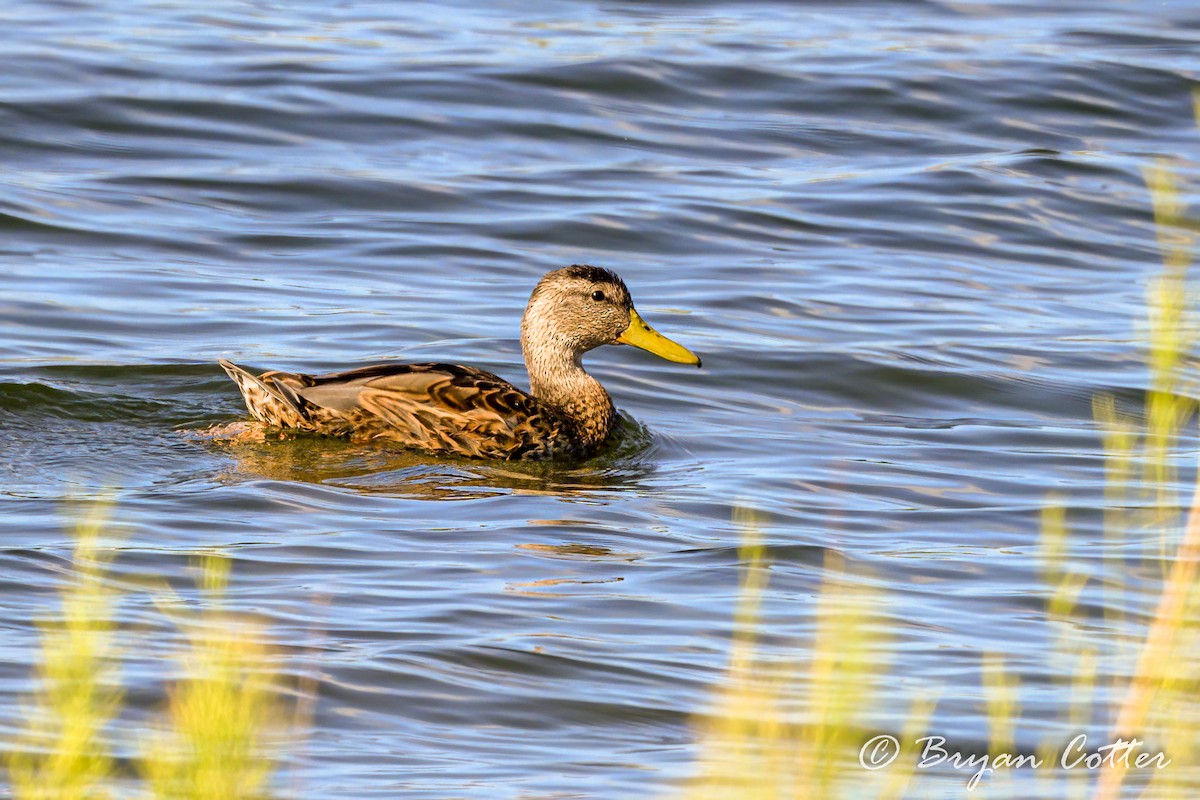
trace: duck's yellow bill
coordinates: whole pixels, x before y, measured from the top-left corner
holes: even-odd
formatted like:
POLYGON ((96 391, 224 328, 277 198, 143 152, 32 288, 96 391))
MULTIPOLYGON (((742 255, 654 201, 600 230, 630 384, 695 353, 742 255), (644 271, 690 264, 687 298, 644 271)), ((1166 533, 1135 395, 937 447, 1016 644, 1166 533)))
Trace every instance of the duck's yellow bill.
POLYGON ((701 366, 701 359, 686 348, 659 333, 643 320, 636 310, 630 308, 630 323, 627 329, 617 338, 617 342, 637 347, 670 361, 701 366))

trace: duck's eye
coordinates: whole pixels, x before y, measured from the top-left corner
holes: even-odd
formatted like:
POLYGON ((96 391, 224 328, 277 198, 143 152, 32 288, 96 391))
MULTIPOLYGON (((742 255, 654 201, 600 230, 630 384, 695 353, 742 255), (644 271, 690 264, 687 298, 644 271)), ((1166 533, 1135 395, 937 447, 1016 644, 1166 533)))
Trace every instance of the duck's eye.
POLYGON ((591 298, 595 301, 602 302, 606 300, 606 296, 604 292, 600 290, 596 290, 591 294, 591 298))

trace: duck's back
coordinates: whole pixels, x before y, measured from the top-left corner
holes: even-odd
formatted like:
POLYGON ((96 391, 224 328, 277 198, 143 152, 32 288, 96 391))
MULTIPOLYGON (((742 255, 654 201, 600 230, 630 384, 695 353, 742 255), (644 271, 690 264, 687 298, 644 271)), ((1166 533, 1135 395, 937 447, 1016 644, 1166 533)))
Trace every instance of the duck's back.
POLYGON ((573 429, 555 409, 492 373, 469 367, 439 363, 387 364, 316 376, 275 371, 256 376, 228 361, 220 363, 238 384, 250 412, 261 421, 274 426, 354 438, 393 441, 405 446, 480 458, 529 459, 582 455, 583 449, 573 429))

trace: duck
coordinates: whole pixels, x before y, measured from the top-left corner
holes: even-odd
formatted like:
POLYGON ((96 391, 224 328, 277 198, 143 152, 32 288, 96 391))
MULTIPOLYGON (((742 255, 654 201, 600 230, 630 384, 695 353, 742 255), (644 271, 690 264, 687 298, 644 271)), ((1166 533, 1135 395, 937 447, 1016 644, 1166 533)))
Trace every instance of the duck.
POLYGON ((601 267, 579 264, 545 273, 533 290, 521 320, 520 340, 530 388, 528 392, 490 372, 473 367, 441 363, 388 363, 317 375, 272 370, 256 374, 223 358, 218 363, 238 386, 250 415, 265 425, 285 431, 305 432, 365 441, 389 442, 413 449, 480 459, 529 460, 588 458, 602 448, 617 428, 618 416, 612 399, 600 382, 583 368, 582 356, 603 345, 631 345, 669 361, 701 367, 700 357, 654 329, 636 311, 627 285, 616 273, 601 267))

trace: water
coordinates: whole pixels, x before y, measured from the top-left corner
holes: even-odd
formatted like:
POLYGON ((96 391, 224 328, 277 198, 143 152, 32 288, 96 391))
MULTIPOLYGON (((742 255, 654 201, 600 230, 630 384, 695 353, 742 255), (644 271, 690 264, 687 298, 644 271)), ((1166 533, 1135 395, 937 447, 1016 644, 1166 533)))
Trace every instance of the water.
MULTIPOLYGON (((0 465, 4 539, 0 734, 15 730, 37 639, 32 620, 52 608, 72 547, 64 501, 114 493, 120 578, 161 577, 187 593, 192 556, 216 548, 234 558, 233 602, 264 615, 301 670, 320 676, 313 731, 287 772, 301 797, 649 797, 691 775, 696 752, 690 716, 704 710, 726 664, 740 561, 734 507, 757 508, 775 567, 763 617, 770 652, 794 658, 809 632, 826 553, 840 553, 860 579, 887 593, 896 696, 879 706, 873 725, 898 728, 913 692, 941 693, 931 728, 972 749, 988 741, 979 672, 981 653, 998 651, 1027 688, 1019 741, 1028 748, 1053 735, 1068 692, 1051 679, 1036 538, 1047 490, 1067 498, 1082 572, 1102 576, 1103 459, 1089 404, 1097 391, 1137 404, 1147 383, 1134 328, 1161 263, 1142 169, 1162 155, 1194 181, 1200 144, 1190 106, 1200 28, 1193 4, 872 2, 815 4, 534 3, 481 10, 469 4, 162 2, 16 2, 0 10, 4 78, 0 92, 0 465), (598 263, 622 274, 647 320, 704 357, 701 372, 621 347, 593 353, 587 363, 642 431, 614 451, 585 464, 510 468, 305 440, 239 446, 201 441, 183 432, 243 418, 245 409, 215 360, 317 372, 394 359, 469 363, 523 382, 517 325, 530 289, 544 271, 571 263, 598 263)), ((163 695, 159 653, 128 657, 129 706, 111 740, 125 749, 163 695)), ((962 796, 965 775, 939 769, 919 774, 918 796, 962 796)), ((144 594, 121 607, 129 626, 160 624, 144 594)), ((1114 634, 1097 610, 1095 639, 1114 634)))

